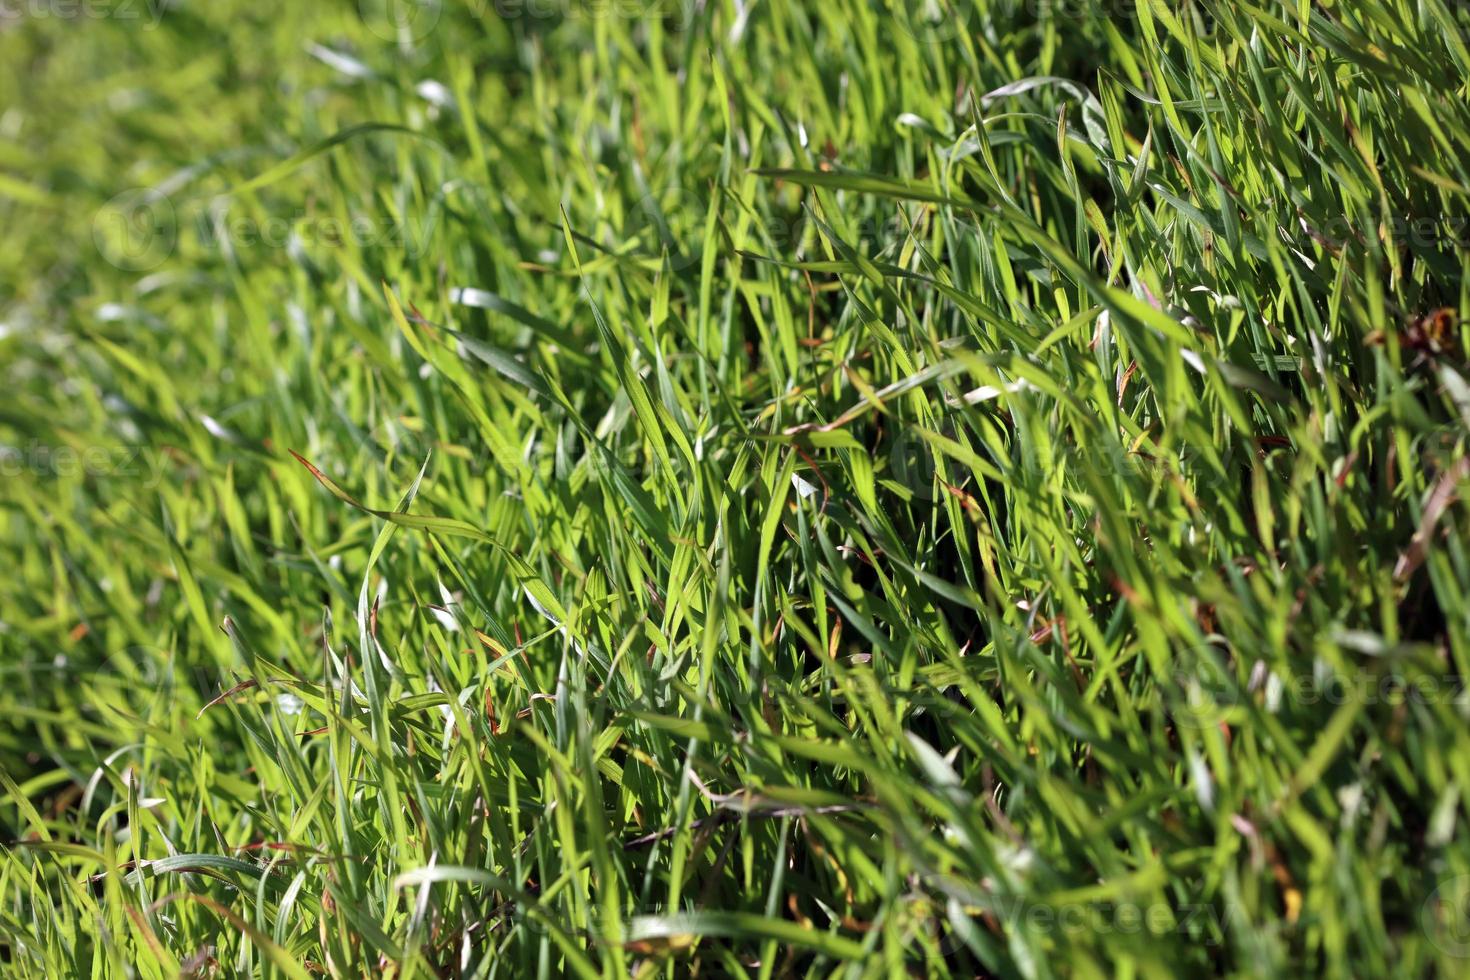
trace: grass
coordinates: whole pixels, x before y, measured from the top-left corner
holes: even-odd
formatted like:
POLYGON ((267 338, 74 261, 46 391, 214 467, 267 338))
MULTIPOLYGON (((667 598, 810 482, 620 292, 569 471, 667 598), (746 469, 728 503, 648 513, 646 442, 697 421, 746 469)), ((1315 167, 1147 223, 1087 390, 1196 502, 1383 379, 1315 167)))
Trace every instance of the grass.
POLYGON ((0 960, 14 976, 892 976, 1460 975, 1470 954, 1469 446, 1470 14, 1450 0, 1063 2, 445 2, 399 24, 381 4, 116 3, 27 3, 0 31, 0 467, 0 960))

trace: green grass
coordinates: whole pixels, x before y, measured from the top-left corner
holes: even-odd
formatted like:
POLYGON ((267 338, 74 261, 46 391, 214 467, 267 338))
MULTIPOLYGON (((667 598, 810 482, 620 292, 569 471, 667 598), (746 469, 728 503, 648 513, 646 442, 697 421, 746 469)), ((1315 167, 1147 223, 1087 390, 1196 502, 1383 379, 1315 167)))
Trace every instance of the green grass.
POLYGON ((1470 283, 1470 12, 1452 0, 648 1, 445 2, 394 33, 380 3, 36 3, 0 30, 0 968, 28 976, 1120 976, 1455 976, 1470 966, 1470 511, 1470 283))

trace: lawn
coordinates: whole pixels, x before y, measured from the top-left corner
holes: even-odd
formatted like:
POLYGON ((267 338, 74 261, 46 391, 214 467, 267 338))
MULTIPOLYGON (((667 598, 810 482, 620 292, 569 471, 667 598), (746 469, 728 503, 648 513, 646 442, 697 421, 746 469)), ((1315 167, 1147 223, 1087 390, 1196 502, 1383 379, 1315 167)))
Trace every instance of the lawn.
POLYGON ((0 15, 0 973, 41 977, 891 977, 1461 976, 1470 961, 1470 7, 1446 0, 323 0, 307 3, 13 0, 0 15))

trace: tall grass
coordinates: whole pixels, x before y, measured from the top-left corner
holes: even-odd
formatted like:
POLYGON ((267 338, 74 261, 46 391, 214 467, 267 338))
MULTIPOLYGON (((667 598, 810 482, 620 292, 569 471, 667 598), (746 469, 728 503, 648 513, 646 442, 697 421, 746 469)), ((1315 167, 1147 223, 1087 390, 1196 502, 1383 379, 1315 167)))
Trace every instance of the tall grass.
POLYGON ((1470 957, 1469 535, 1470 316, 1470 12, 1447 0, 1034 0, 706 0, 460 0, 420 5, 26 1, 0 20, 0 670, 0 958, 7 973, 41 976, 935 976, 1459 975, 1470 957))

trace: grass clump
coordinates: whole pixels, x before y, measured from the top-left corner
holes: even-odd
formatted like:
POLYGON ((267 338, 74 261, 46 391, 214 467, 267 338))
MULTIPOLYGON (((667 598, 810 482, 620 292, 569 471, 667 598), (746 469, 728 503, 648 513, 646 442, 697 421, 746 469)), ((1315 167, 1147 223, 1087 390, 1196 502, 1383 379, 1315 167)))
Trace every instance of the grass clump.
POLYGON ((498 5, 256 4, 29 6, 0 35, 0 290, 3 480, 0 484, 0 958, 18 976, 772 976, 1457 975, 1470 955, 1470 734, 1462 680, 1470 670, 1470 369, 1465 358, 1470 207, 1470 15, 1443 0, 1031 4, 993 0, 498 5))

